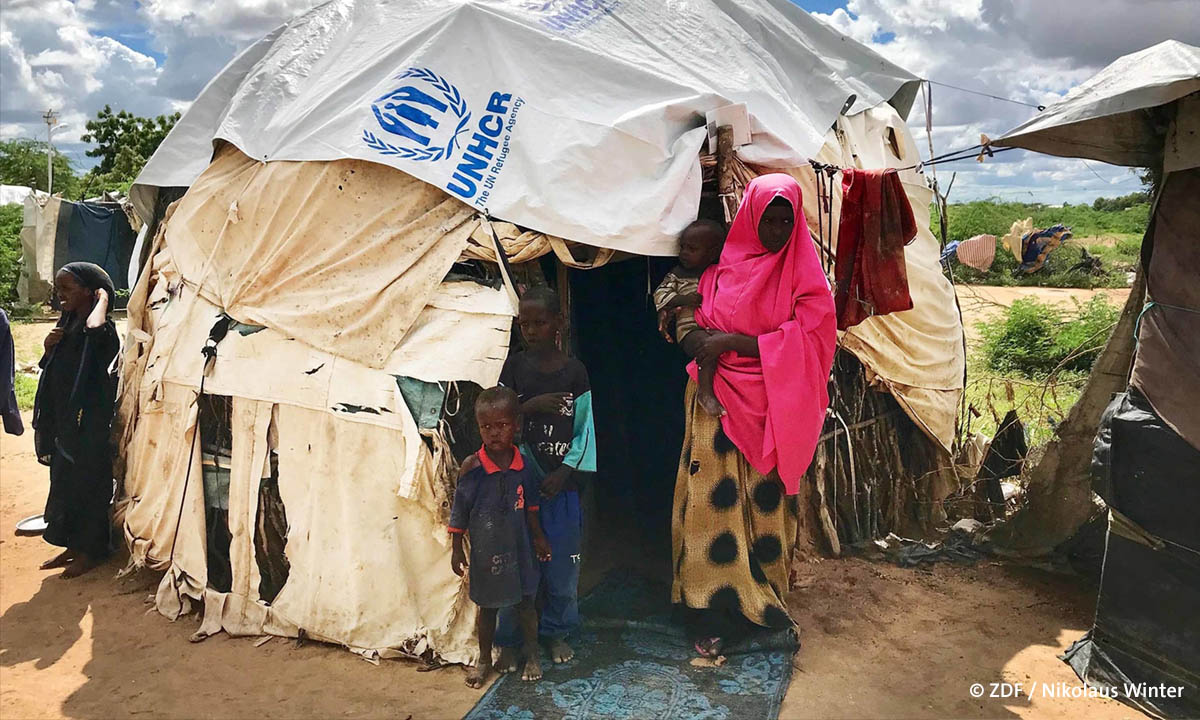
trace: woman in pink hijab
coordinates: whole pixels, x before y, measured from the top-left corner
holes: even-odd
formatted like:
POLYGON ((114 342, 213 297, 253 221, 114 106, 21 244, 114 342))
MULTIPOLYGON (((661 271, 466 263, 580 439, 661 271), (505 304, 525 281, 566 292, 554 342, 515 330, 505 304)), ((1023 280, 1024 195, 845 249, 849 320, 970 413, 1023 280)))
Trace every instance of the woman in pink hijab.
POLYGON ((686 404, 687 426, 675 491, 673 521, 673 602, 683 607, 697 650, 704 655, 718 655, 723 641, 751 624, 774 629, 792 625, 786 606, 790 552, 795 536, 795 503, 784 498, 795 494, 813 456, 828 404, 827 385, 836 343, 835 304, 804 220, 800 185, 786 174, 760 176, 748 186, 719 260, 700 279, 702 302, 695 319, 708 333, 690 366, 686 404), (712 397, 701 398, 696 381, 698 365, 717 363, 712 397))

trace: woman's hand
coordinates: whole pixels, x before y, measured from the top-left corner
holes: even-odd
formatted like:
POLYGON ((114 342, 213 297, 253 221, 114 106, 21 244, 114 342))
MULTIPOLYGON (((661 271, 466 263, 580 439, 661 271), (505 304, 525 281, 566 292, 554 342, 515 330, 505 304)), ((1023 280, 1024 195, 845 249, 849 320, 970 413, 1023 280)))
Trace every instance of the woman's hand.
POLYGON ((107 292, 103 289, 97 289, 95 292, 95 303, 86 321, 86 327, 90 329, 95 329, 103 326, 107 319, 107 315, 109 304, 109 300, 107 292))
POLYGON ((730 343, 732 335, 728 333, 712 332, 704 339, 698 347, 695 356, 698 365, 703 366, 717 361, 720 356, 731 349, 730 343))
POLYGON ((64 332, 63 327, 56 327, 50 331, 44 340, 44 349, 48 352, 58 344, 62 339, 64 332))
POLYGON ((545 393, 534 397, 522 404, 522 412, 529 414, 540 414, 567 415, 570 411, 570 402, 573 398, 572 393, 563 392, 559 393, 545 393))
POLYGON ((758 337, 734 333, 714 332, 701 342, 695 355, 698 364, 702 366, 710 362, 716 362, 721 355, 727 352, 733 352, 745 357, 759 357, 758 337))

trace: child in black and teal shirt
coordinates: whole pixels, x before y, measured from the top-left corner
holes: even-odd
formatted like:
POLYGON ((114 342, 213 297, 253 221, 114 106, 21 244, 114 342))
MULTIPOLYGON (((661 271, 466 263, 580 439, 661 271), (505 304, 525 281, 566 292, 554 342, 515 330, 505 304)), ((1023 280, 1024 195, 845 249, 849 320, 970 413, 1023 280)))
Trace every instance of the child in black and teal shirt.
MULTIPOLYGON (((581 362, 560 350, 556 343, 562 324, 558 295, 546 287, 534 287, 520 301, 518 322, 526 350, 511 354, 502 370, 500 384, 517 392, 523 417, 522 446, 526 459, 541 479, 540 520, 551 550, 551 560, 541 563, 541 595, 543 600, 538 636, 548 644, 550 657, 556 663, 568 662, 574 655, 565 638, 580 626, 577 592, 582 555, 582 520, 579 491, 580 473, 596 471, 595 439, 590 386, 586 369, 581 362)), ((517 666, 511 649, 520 643, 513 613, 501 612, 496 643, 502 647, 499 669, 504 672, 517 666)))

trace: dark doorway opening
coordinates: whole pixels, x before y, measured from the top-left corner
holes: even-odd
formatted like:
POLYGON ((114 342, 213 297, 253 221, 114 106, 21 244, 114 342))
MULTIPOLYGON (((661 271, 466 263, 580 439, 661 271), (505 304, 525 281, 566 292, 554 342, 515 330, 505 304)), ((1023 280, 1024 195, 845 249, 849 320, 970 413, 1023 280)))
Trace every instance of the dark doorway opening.
POLYGON ((684 354, 673 344, 669 344, 658 334, 656 317, 649 294, 676 262, 675 258, 631 258, 591 270, 570 272, 571 333, 576 351, 588 370, 593 393, 599 469, 591 483, 589 516, 585 533, 586 551, 585 573, 592 578, 616 566, 634 566, 662 577, 670 568, 670 521, 674 486, 684 428, 683 399, 686 382, 684 354))

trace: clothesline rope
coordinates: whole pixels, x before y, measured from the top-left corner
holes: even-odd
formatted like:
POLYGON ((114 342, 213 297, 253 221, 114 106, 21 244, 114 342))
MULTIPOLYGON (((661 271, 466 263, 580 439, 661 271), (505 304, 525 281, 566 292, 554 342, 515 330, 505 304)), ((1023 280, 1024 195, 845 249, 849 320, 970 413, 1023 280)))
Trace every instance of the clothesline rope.
POLYGON ((1040 112, 1046 109, 1045 105, 1029 103, 984 92, 961 87, 925 78, 925 82, 936 85, 980 96, 1033 108, 1040 112))
MULTIPOLYGON (((958 161, 978 158, 981 153, 990 156, 1019 148, 1011 147, 995 149, 981 145, 976 145, 971 147, 954 151, 905 167, 893 168, 897 171, 918 170, 922 168, 958 161)), ((810 165, 819 173, 827 173, 831 175, 843 170, 843 168, 814 160, 810 160, 810 165)))

